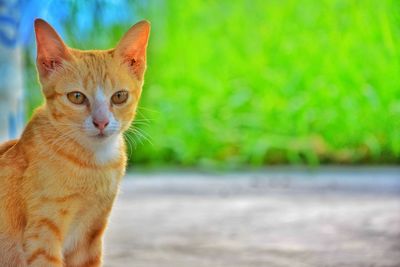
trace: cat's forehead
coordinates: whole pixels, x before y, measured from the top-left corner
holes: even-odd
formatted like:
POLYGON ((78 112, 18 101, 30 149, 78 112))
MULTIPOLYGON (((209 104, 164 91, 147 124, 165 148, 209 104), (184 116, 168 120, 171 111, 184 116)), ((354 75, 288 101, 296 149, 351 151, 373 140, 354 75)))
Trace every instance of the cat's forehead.
POLYGON ((100 89, 105 90, 112 89, 125 84, 129 82, 129 77, 125 75, 119 60, 115 59, 114 50, 110 50, 106 51, 78 51, 74 52, 75 60, 73 69, 75 76, 82 84, 83 89, 87 92, 92 92, 94 93, 100 89))
POLYGON ((104 51, 100 50, 76 51, 74 53, 75 61, 81 69, 82 71, 89 72, 101 73, 107 71, 111 71, 114 66, 114 50, 106 50, 104 51))
POLYGON ((109 58, 113 58, 115 54, 115 50, 113 49, 109 49, 111 50, 74 50, 74 55, 79 58, 83 60, 89 60, 87 61, 94 60, 101 60, 109 58))

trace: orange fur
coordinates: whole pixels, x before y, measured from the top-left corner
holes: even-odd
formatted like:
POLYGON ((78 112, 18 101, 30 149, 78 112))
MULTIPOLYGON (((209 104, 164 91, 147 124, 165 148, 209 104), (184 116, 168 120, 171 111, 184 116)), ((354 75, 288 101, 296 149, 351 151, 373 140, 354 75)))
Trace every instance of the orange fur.
POLYGON ((103 51, 84 51, 68 48, 54 30, 44 20, 36 20, 35 27, 38 49, 37 66, 43 93, 46 100, 45 104, 37 109, 24 131, 20 139, 7 142, 0 146, 0 266, 65 266, 69 267, 88 266, 100 266, 102 255, 102 237, 105 230, 109 213, 118 190, 118 185, 125 172, 126 162, 125 144, 121 133, 128 129, 134 117, 141 93, 146 65, 146 49, 149 32, 149 22, 142 21, 132 27, 126 34, 115 49, 103 51), (105 137, 99 134, 95 136, 88 135, 84 127, 87 120, 93 117, 95 113, 94 102, 99 91, 104 99, 102 105, 108 104, 107 109, 117 123, 116 132, 105 137), (110 103, 111 96, 122 89, 127 91, 129 95, 127 102, 117 106, 110 103), (69 101, 67 95, 73 91, 82 92, 87 98, 87 102, 79 106, 69 101))

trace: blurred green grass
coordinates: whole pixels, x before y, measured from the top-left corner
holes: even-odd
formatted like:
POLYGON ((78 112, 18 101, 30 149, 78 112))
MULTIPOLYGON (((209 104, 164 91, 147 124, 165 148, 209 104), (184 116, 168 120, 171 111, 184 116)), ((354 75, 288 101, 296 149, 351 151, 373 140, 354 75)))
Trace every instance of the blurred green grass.
MULTIPOLYGON (((400 1, 293 0, 213 1, 190 0, 184 3, 177 0, 162 1, 154 0, 142 4, 132 3, 129 7, 142 17, 152 21, 152 34, 150 42, 147 78, 136 124, 144 136, 136 134, 131 137, 137 142, 130 147, 130 161, 137 165, 167 165, 209 167, 261 166, 266 164, 381 163, 400 163, 400 1)), ((73 31, 73 26, 66 25, 68 30, 66 38, 71 46, 81 48, 108 48, 114 46, 129 25, 99 26, 85 40, 73 31)), ((29 111, 41 101, 38 93, 29 93, 29 111)), ((34 84, 35 75, 32 64, 28 64, 28 82, 34 84)))

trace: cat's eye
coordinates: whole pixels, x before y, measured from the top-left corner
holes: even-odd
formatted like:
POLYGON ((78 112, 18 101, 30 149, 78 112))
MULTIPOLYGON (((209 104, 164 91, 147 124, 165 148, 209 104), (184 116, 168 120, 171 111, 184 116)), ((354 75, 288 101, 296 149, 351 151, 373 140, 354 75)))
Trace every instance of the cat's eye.
POLYGON ((114 94, 113 95, 111 98, 112 103, 117 105, 122 104, 126 102, 128 98, 128 92, 123 90, 121 91, 119 91, 114 94))
POLYGON ((76 91, 75 91, 67 94, 68 99, 73 103, 79 105, 85 103, 86 99, 87 99, 85 95, 83 93, 76 91))

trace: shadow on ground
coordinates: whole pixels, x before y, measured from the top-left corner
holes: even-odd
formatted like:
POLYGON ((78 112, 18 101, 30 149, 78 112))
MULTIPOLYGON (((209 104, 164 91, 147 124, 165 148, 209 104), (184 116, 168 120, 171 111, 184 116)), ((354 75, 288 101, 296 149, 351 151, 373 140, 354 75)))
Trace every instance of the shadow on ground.
POLYGON ((241 173, 219 175, 201 174, 144 174, 128 175, 122 185, 120 194, 112 214, 105 242, 105 267, 133 266, 138 267, 254 267, 314 266, 319 267, 400 266, 400 168, 366 168, 360 169, 324 169, 313 172, 297 170, 271 170, 263 172, 241 173))

